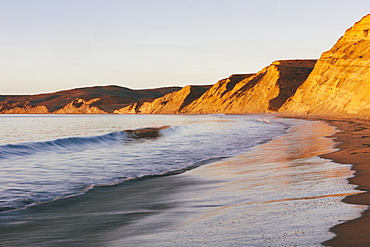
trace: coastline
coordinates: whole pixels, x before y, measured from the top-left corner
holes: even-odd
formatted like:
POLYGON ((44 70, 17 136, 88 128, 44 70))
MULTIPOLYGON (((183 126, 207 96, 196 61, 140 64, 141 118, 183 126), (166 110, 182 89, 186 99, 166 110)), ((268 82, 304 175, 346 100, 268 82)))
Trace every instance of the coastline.
POLYGON ((354 194, 352 186, 348 186, 347 178, 351 175, 350 165, 341 165, 317 156, 333 151, 333 142, 331 138, 323 138, 334 133, 334 128, 323 121, 310 122, 293 119, 284 119, 290 130, 282 136, 252 148, 244 154, 210 163, 187 172, 179 174, 135 181, 111 187, 98 187, 82 196, 69 198, 5 214, 0 224, 1 242, 6 245, 19 246, 62 246, 69 245, 90 246, 174 246, 204 245, 223 246, 264 246, 269 245, 300 246, 318 246, 335 235, 327 230, 337 224, 338 220, 352 219, 359 216, 358 209, 341 202, 345 195, 354 194), (337 188, 331 185, 337 185, 338 191, 322 192, 321 188, 337 188))
MULTIPOLYGON (((357 189, 365 192, 363 193, 354 195, 350 195, 344 198, 343 202, 356 205, 366 205, 370 206, 370 180, 368 179, 370 174, 370 122, 363 119, 338 119, 309 117, 304 119, 320 120, 325 122, 332 126, 340 130, 332 136, 336 144, 337 151, 319 156, 330 159, 337 163, 348 164, 352 164, 352 170, 355 171, 354 176, 348 179, 350 184, 357 185, 357 189)), ((370 210, 366 209, 359 218, 339 224, 329 230, 337 235, 332 239, 321 243, 326 246, 370 246, 370 230, 369 226, 370 216, 370 210)))

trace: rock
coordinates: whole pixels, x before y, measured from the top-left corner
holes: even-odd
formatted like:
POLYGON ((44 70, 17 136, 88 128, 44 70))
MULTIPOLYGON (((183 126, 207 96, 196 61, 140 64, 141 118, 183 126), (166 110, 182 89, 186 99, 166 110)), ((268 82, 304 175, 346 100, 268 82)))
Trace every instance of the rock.
POLYGON ((61 109, 54 112, 52 113, 59 114, 104 114, 108 113, 104 111, 95 106, 92 105, 101 99, 98 98, 89 100, 90 101, 84 101, 86 100, 77 98, 67 105, 65 106, 61 109))
POLYGON ((165 96, 155 99, 151 101, 147 101, 137 102, 133 104, 115 111, 113 113, 122 114, 177 114, 185 107, 196 99, 197 99, 211 86, 186 86, 178 91, 167 94, 165 96))
POLYGON ((236 74, 229 77, 230 78, 223 79, 219 81, 208 90, 199 98, 194 101, 190 104, 182 109, 181 113, 205 114, 210 113, 217 113, 220 106, 220 102, 224 97, 227 93, 234 89, 235 85, 244 79, 253 76, 253 74, 236 74))
POLYGON ((0 103, 0 113, 3 114, 45 114, 50 113, 46 106, 36 106, 30 105, 30 101, 18 102, 12 102, 6 101, 2 103, 0 103))
POLYGON ((287 101, 279 111, 290 114, 296 114, 300 115, 304 114, 332 116, 351 116, 366 117, 370 116, 370 98, 368 97, 370 93, 370 15, 367 15, 351 27, 345 33, 329 51, 324 52, 316 64, 314 69, 308 78, 298 89, 294 96, 287 101))
POLYGON ((132 130, 125 130, 127 137, 135 139, 146 138, 156 138, 161 136, 161 130, 169 128, 171 126, 163 126, 161 127, 151 127, 138 129, 132 130))
POLYGON ((182 113, 195 114, 225 113, 230 114, 261 113, 277 111, 305 80, 314 67, 316 60, 283 60, 273 62, 272 64, 264 68, 256 74, 237 75, 233 75, 226 79, 221 80, 217 83, 199 98, 181 111, 182 113))

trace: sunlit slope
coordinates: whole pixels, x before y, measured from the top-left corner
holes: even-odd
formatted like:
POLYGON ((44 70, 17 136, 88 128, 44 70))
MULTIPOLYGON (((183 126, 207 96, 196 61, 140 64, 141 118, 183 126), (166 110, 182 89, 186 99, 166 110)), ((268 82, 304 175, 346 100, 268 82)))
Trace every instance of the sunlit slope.
POLYGON ((354 115, 363 117, 370 115, 370 19, 370 15, 368 15, 351 27, 345 33, 329 51, 324 52, 316 64, 314 69, 307 79, 298 89, 292 98, 286 102, 279 111, 296 114, 331 115, 346 116, 350 116, 354 115))

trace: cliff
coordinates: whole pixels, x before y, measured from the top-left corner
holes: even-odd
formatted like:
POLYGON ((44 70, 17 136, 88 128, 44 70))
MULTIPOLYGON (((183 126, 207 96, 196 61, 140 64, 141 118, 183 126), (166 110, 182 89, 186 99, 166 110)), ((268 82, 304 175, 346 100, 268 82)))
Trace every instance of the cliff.
POLYGON ((114 113, 123 114, 173 114, 180 113, 181 110, 192 102, 200 97, 210 86, 186 86, 180 90, 165 95, 165 96, 149 101, 145 101, 137 102, 121 109, 114 111, 114 113))
POLYGON ((370 75, 370 15, 367 15, 348 29, 345 33, 329 51, 324 52, 316 64, 314 69, 308 78, 298 89, 294 96, 287 101, 279 111, 290 114, 307 114, 329 116, 347 116, 368 117, 370 113, 370 75))
POLYGON ((293 95, 298 87, 302 84, 314 67, 316 60, 283 60, 273 62, 272 64, 264 68, 256 74, 234 75, 226 79, 221 80, 212 87, 197 100, 190 104, 181 111, 181 113, 196 114, 221 113, 235 114, 252 113, 260 113, 276 111, 284 104, 287 99, 293 95))
POLYGON ((170 93, 160 98, 149 101, 140 101, 115 111, 113 113, 126 114, 174 114, 178 113, 189 114, 199 114, 222 113, 234 114, 253 113, 260 113, 277 111, 305 80, 312 70, 315 64, 316 60, 283 60, 273 62, 272 64, 264 68, 256 74, 236 74, 221 80, 211 87, 189 86, 184 87, 182 90, 170 93))
POLYGON ((78 99, 78 98, 73 101, 65 106, 61 109, 54 112, 52 113, 59 114, 104 114, 108 113, 104 111, 93 105, 97 102, 101 100, 99 98, 88 100, 90 101, 86 101, 83 99, 78 99))
POLYGON ((216 113, 218 108, 217 105, 219 101, 223 99, 225 95, 233 89, 234 89, 235 85, 244 79, 253 76, 253 74, 236 74, 229 77, 230 78, 223 79, 219 81, 208 90, 199 98, 194 101, 186 107, 180 112, 185 113, 216 113), (202 105, 206 103, 209 105, 202 105))
POLYGON ((329 51, 323 53, 319 60, 282 60, 276 61, 255 74, 236 74, 221 80, 212 86, 187 86, 183 88, 175 87, 141 90, 136 90, 115 86, 81 88, 53 93, 25 96, 0 96, 0 113, 99 113, 142 114, 200 114, 219 113, 236 114, 278 112, 290 115, 344 116, 369 117, 370 113, 370 52, 370 15, 367 15, 348 29, 345 33, 329 51))
POLYGON ((0 95, 0 113, 21 113, 25 114, 44 113, 62 113, 73 112, 75 113, 87 111, 90 113, 99 113, 97 112, 111 113, 116 110, 133 103, 142 100, 149 100, 160 97, 172 92, 180 90, 182 87, 168 87, 152 89, 137 90, 116 86, 94 86, 96 87, 77 88, 75 89, 59 91, 54 93, 39 94, 35 95, 0 95), (87 110, 88 108, 85 103, 89 101, 97 98, 101 99, 93 102, 94 109, 87 110), (77 99, 84 100, 83 107, 72 108, 74 104, 79 104, 82 102, 76 103, 72 103, 77 99))
POLYGON ((4 114, 45 114, 50 113, 46 106, 34 106, 30 105, 29 101, 17 102, 12 102, 6 101, 1 103, 0 104, 0 112, 4 114))

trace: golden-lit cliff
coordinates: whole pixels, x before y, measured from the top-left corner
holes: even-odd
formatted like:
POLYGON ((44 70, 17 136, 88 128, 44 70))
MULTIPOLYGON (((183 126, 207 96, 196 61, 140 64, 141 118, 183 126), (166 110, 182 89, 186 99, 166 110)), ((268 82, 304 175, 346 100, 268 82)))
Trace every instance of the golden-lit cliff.
POLYGON ((123 114, 174 114, 178 113, 185 107, 193 101, 201 96, 210 86, 186 86, 180 90, 165 95, 165 96, 155 99, 151 101, 147 101, 137 102, 131 105, 122 108, 118 110, 114 111, 114 113, 123 114))
POLYGON ((103 114, 108 113, 104 111, 93 105, 97 102, 101 100, 99 98, 88 100, 90 101, 86 101, 83 99, 79 99, 77 98, 65 106, 61 109, 54 112, 52 113, 59 114, 103 114))
POLYGON ((227 93, 234 89, 235 85, 246 78, 253 76, 253 74, 239 75, 232 75, 228 78, 220 80, 208 90, 199 98, 194 101, 182 110, 181 113, 195 113, 193 114, 215 113, 219 112, 219 101, 221 101, 227 93), (203 105, 204 102, 208 105, 203 105))
POLYGON ((15 102, 11 102, 7 101, 0 103, 0 113, 5 114, 45 114, 50 113, 47 107, 45 106, 36 106, 30 105, 30 102, 26 100, 27 101, 15 102))
POLYGON ((273 62, 272 64, 264 68, 256 74, 240 75, 234 75, 217 83, 205 93, 197 100, 190 104, 181 111, 181 113, 196 114, 219 113, 237 114, 250 113, 261 113, 275 111, 281 107, 289 97, 293 95, 298 87, 303 83, 313 68, 316 60, 283 60, 273 62))
POLYGON ((370 18, 370 14, 364 17, 352 27, 348 29, 345 33, 329 51, 324 52, 316 64, 314 69, 308 78, 298 89, 294 96, 278 110, 285 113, 302 115, 303 114, 309 114, 327 116, 333 115, 338 116, 351 116, 366 117, 370 115, 370 18))

